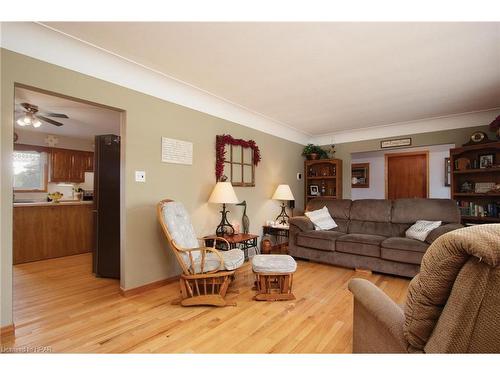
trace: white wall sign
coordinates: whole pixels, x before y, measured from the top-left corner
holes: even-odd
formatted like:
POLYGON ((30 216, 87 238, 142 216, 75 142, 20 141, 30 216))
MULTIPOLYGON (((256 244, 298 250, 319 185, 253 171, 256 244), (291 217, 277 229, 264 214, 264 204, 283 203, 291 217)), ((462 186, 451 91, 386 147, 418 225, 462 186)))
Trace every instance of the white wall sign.
POLYGON ((381 141, 381 148, 399 147, 404 146, 410 146, 411 144, 411 138, 404 138, 402 139, 397 139, 381 141))
POLYGON ((193 144, 189 142, 173 139, 162 137, 162 162, 179 164, 183 164, 192 165, 193 151, 193 144))

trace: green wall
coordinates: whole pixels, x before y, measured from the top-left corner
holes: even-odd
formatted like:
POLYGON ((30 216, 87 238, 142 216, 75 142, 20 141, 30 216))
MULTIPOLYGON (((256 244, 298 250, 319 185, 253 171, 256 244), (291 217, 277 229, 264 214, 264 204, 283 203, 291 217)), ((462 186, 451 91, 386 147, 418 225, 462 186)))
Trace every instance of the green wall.
MULTIPOLYGON (((181 272, 172 254, 166 246, 156 219, 156 203, 162 199, 169 198, 183 202, 191 214, 195 229, 200 236, 213 233, 220 219, 219 206, 206 203, 215 182, 214 172, 215 156, 215 135, 225 133, 230 134, 234 137, 255 140, 261 151, 262 161, 256 168, 256 187, 235 188, 239 199, 247 201, 252 233, 260 234, 265 220, 274 219, 279 212, 279 203, 270 199, 277 185, 281 183, 289 184, 295 196, 297 207, 303 207, 303 181, 296 181, 296 173, 303 170, 302 146, 249 128, 85 75, 3 49, 1 53, 1 94, 2 118, 1 146, 2 158, 1 189, 1 326, 8 325, 12 320, 12 170, 11 163, 13 127, 14 83, 19 83, 125 110, 126 114, 126 125, 123 133, 124 165, 122 172, 124 177, 125 228, 123 232, 121 288, 128 289, 177 275, 181 272), (193 166, 161 163, 161 136, 194 142, 193 166), (146 170, 146 183, 135 183, 134 170, 146 170)), ((242 208, 230 206, 230 219, 241 219, 242 208)))

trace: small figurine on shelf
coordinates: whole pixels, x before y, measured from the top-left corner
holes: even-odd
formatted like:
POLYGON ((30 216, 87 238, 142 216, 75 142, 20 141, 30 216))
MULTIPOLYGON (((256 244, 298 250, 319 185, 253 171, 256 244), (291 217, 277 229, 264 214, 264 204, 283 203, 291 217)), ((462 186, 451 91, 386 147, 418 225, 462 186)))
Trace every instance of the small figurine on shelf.
POLYGON ((326 195, 326 186, 324 181, 322 181, 321 186, 321 194, 322 196, 326 195))

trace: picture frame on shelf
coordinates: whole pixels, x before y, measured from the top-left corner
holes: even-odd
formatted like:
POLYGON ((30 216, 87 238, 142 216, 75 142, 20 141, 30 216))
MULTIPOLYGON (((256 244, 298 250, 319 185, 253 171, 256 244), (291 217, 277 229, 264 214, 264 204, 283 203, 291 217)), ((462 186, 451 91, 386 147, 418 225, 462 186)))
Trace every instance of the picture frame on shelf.
POLYGON ((317 185, 309 185, 309 195, 314 196, 319 196, 319 186, 317 185))
POLYGON ((486 168, 490 168, 494 165, 495 161, 495 154, 491 153, 487 154, 484 154, 479 156, 479 168, 482 169, 486 168))

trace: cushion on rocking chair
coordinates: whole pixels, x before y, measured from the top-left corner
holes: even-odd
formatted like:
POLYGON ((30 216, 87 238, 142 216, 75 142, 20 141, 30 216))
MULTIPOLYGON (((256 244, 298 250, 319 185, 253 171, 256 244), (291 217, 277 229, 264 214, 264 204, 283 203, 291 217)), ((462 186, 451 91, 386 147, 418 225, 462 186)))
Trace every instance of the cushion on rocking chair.
MULTIPOLYGON (((234 270, 238 268, 243 264, 244 260, 244 252, 239 249, 232 249, 227 251, 220 250, 219 252, 223 258, 224 262, 224 266, 222 270, 234 270)), ((220 263, 220 259, 215 253, 211 252, 207 252, 205 259, 205 264, 203 272, 207 272, 215 270, 219 268, 220 263)), ((201 273, 201 256, 194 260, 195 267, 195 273, 201 273)))
MULTIPOLYGON (((162 213, 164 222, 172 238, 178 246, 187 249, 196 248, 200 246, 193 227, 188 213, 183 204, 180 202, 171 201, 163 205, 162 213)), ((226 251, 219 251, 224 259, 224 270, 233 270, 238 268, 244 263, 244 254, 242 250, 238 249, 234 249, 226 251)), ((203 272, 213 271, 219 268, 220 261, 217 255, 211 252, 207 252, 203 272)), ((192 251, 191 254, 193 258, 195 273, 201 273, 201 251, 192 251)), ((188 253, 181 253, 181 256, 188 269, 191 265, 188 253)))

